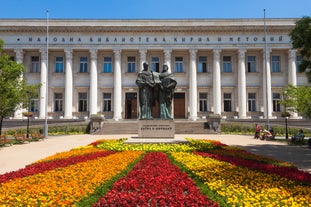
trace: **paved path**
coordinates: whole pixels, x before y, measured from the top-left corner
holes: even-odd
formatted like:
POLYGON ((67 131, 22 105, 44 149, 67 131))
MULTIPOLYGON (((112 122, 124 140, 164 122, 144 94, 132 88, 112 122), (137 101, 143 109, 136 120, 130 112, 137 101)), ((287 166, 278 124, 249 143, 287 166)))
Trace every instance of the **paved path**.
MULTIPOLYGON (((67 151, 75 147, 84 146, 99 139, 109 139, 128 138, 138 136, 136 135, 72 135, 68 136, 51 136, 43 141, 36 142, 32 142, 28 144, 15 145, 8 147, 0 147, 0 174, 7 172, 14 171, 23 168, 27 165, 40 159, 54 154, 58 152, 67 151)), ((289 146, 284 143, 273 141, 263 141, 255 139, 251 136, 235 135, 227 135, 223 134, 217 135, 212 134, 186 135, 181 135, 179 134, 174 136, 176 141, 181 141, 185 138, 190 138, 209 139, 218 140, 225 144, 241 147, 256 154, 260 154, 276 158, 283 161, 292 162, 301 169, 311 173, 311 149, 305 146, 289 146)))

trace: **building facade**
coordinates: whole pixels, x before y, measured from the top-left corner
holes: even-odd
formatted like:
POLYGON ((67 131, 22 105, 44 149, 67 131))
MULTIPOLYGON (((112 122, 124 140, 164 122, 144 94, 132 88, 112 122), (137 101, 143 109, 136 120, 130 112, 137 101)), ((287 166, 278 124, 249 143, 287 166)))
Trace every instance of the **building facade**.
MULTIPOLYGON (((38 98, 32 99, 31 109, 38 118, 60 118, 70 119, 88 117, 92 114, 104 114, 107 119, 136 119, 139 113, 138 90, 135 81, 143 63, 148 62, 152 71, 161 72, 163 63, 168 65, 178 83, 174 94, 173 109, 174 118, 197 120, 211 113, 220 114, 225 118, 247 119, 252 118, 278 118, 285 109, 278 103, 282 98, 282 88, 289 84, 297 86, 309 84, 304 73, 298 73, 298 66, 301 59, 299 52, 293 49, 288 34, 294 28, 296 19, 267 19, 265 28, 263 19, 233 19, 149 20, 71 20, 1 19, 0 24, 0 38, 5 41, 4 51, 17 61, 24 64, 27 69, 23 77, 31 84, 42 83, 38 98)), ((16 111, 14 118, 21 118, 21 111, 16 111)), ((153 114, 157 115, 157 105, 155 105, 153 114)), ((292 118, 297 118, 298 114, 293 114, 292 118)))

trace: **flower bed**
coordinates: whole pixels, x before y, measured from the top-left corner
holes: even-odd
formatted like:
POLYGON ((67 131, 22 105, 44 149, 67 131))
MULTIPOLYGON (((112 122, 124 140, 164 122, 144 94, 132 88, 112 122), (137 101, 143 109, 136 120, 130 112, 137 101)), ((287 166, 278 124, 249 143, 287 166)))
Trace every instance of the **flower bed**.
POLYGON ((152 152, 145 156, 143 160, 139 162, 129 174, 129 175, 121 179, 115 183, 111 191, 108 192, 105 197, 102 198, 93 205, 97 207, 102 206, 220 206, 215 202, 208 200, 206 196, 202 195, 191 179, 186 174, 182 172, 175 166, 170 163, 170 161, 164 153, 152 152))
POLYGON ((99 140, 87 146, 83 146, 66 152, 59 153, 43 159, 17 171, 0 175, 0 206, 129 206, 310 206, 311 200, 310 174, 299 170, 290 164, 266 157, 255 155, 238 148, 225 145, 217 141, 205 140, 190 140, 190 144, 160 144, 150 145, 136 144, 128 145, 123 143, 124 139, 119 140, 99 140))

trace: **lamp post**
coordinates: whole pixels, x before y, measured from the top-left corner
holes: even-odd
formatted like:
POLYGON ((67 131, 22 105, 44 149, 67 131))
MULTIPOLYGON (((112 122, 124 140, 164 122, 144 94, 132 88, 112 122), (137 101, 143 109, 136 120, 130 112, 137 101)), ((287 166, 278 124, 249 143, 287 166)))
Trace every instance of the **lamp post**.
POLYGON ((288 139, 288 116, 285 117, 285 121, 286 135, 286 139, 288 139))
POLYGON ((26 137, 29 138, 29 127, 30 121, 31 111, 30 113, 31 109, 31 91, 27 91, 28 97, 29 98, 28 101, 28 106, 27 121, 27 132, 26 137))

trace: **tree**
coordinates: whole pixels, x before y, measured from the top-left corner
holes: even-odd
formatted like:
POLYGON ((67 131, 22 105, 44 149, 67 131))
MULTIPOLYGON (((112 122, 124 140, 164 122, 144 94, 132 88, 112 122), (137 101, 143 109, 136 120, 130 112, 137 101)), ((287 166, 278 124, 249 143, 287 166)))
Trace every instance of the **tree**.
POLYGON ((37 92, 38 85, 28 85, 26 79, 22 78, 25 68, 23 65, 12 60, 8 55, 3 52, 3 46, 4 42, 0 38, 0 136, 2 132, 2 127, 3 119, 7 117, 12 115, 17 109, 22 108, 27 108, 29 105, 29 93, 31 90, 31 94, 36 94, 37 92))
POLYGON ((302 61, 300 65, 299 66, 299 71, 304 72, 306 72, 308 79, 309 82, 311 82, 311 30, 311 17, 306 16, 296 22, 296 25, 294 29, 289 34, 291 38, 293 47, 295 49, 299 49, 302 57, 302 61))
POLYGON ((311 118, 311 87, 307 86, 300 86, 296 87, 292 85, 288 85, 287 87, 283 89, 283 94, 284 98, 280 103, 285 107, 287 111, 297 112, 303 116, 310 118, 311 118))

